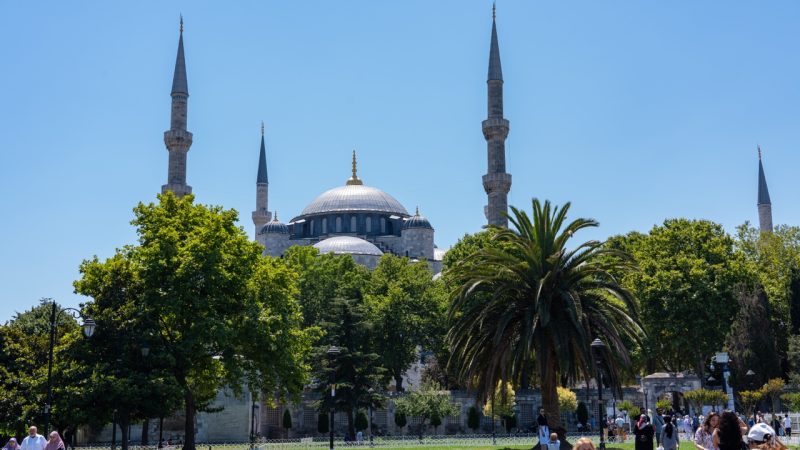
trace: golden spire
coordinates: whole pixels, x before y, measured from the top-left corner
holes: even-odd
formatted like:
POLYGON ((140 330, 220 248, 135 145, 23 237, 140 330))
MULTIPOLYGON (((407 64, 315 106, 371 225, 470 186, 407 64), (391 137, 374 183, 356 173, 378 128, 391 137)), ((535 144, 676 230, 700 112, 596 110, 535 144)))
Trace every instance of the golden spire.
POLYGON ((416 207, 415 216, 419 216, 420 215, 419 213, 419 209, 418 204, 416 207))
POLYGON ((357 151, 353 150, 352 159, 352 174, 351 178, 347 180, 346 185, 362 185, 363 183, 357 176, 357 167, 356 152, 357 151))
POLYGON ((183 33, 184 24, 183 22, 182 13, 180 16, 180 25, 179 29, 181 34, 183 33))
POLYGON ((276 209, 274 212, 274 219, 272 220, 276 221, 279 221, 278 216, 278 212, 276 209))

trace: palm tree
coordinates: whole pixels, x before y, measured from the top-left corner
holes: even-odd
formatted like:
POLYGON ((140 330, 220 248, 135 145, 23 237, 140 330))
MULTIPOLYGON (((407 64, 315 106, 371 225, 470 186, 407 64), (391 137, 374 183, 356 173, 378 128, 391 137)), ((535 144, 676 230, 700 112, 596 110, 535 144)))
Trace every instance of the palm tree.
POLYGON ((606 248, 599 241, 587 241, 567 250, 568 241, 580 230, 599 225, 595 220, 580 218, 565 225, 570 203, 560 208, 532 199, 533 221, 526 212, 513 208, 510 220, 514 229, 498 229, 489 245, 482 248, 448 268, 448 277, 454 284, 449 315, 451 326, 447 336, 451 352, 450 365, 462 380, 477 391, 480 400, 486 401, 493 393, 499 379, 517 384, 531 367, 538 373, 543 406, 548 416, 551 429, 564 438, 556 389, 560 383, 592 378, 595 373, 595 358, 604 357, 604 378, 615 386, 619 385, 618 366, 630 366, 630 361, 624 340, 638 342, 642 335, 632 295, 620 286, 614 275, 632 269, 632 264, 625 254, 606 248), (605 341, 607 355, 592 355, 590 343, 596 336, 605 341))

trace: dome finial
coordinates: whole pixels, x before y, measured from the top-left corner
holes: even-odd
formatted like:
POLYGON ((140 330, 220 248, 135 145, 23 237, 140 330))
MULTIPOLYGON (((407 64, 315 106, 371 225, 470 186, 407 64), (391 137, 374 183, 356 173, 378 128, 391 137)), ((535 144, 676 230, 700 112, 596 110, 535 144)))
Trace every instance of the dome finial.
POLYGON ((363 183, 357 176, 357 165, 356 152, 357 151, 353 150, 352 157, 352 174, 351 178, 347 181, 346 185, 362 185, 363 183))
POLYGON ((274 215, 274 219, 275 221, 279 221, 278 216, 278 212, 279 211, 275 210, 274 215))
POLYGON ((417 204, 415 212, 415 216, 419 216, 420 215, 419 212, 419 208, 417 204))

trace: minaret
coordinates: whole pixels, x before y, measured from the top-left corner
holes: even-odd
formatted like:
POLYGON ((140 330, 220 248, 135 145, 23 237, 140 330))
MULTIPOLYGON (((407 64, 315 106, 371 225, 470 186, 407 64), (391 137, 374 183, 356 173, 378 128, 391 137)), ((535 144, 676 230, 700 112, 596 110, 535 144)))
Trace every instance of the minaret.
POLYGON ((184 55, 183 36, 183 20, 181 16, 180 25, 180 34, 171 94, 172 100, 170 129, 164 133, 164 140, 169 154, 168 177, 167 184, 162 186, 162 194, 170 190, 179 197, 192 192, 191 187, 186 184, 186 163, 187 153, 192 143, 192 133, 187 131, 188 87, 184 55))
POLYGON ((767 185, 762 162, 761 150, 759 145, 758 150, 759 165, 758 170, 758 201, 757 205, 758 209, 759 223, 760 231, 765 232, 772 232, 773 230, 772 211, 770 198, 767 185))
POLYGON ((268 179, 266 158, 264 125, 262 121, 261 128, 261 141, 259 158, 256 185, 256 208, 252 213, 252 217, 255 227, 255 235, 257 237, 263 225, 271 221, 272 214, 268 211, 268 179))
POLYGON ((493 4, 493 17, 487 86, 488 86, 488 118, 482 122, 482 130, 487 143, 488 166, 487 174, 483 176, 483 185, 488 197, 488 204, 484 211, 489 225, 507 227, 508 221, 506 215, 508 208, 507 196, 511 185, 511 175, 506 173, 505 154, 505 143, 509 130, 509 121, 503 117, 503 82, 496 26, 495 6, 493 4))

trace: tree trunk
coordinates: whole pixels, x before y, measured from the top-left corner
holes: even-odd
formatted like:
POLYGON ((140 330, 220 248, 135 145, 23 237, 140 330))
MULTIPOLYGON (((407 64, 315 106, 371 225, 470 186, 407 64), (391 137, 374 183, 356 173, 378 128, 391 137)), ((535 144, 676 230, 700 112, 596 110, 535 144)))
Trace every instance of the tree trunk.
POLYGON ((557 392, 558 380, 558 376, 555 365, 556 357, 551 350, 549 357, 551 363, 545 367, 542 368, 540 377, 542 394, 542 408, 544 408, 549 428, 551 433, 556 432, 561 442, 561 449, 571 449, 572 445, 566 440, 566 429, 561 422, 560 409, 557 392))
POLYGON ((149 444, 149 423, 150 423, 149 419, 145 419, 142 424, 142 428, 141 443, 142 446, 148 446, 149 444))
POLYGON ((118 419, 118 423, 120 427, 121 433, 121 450, 129 450, 129 439, 130 441, 129 429, 130 419, 128 413, 121 413, 118 419))
POLYGON ((394 378, 397 392, 403 392, 404 390, 403 385, 403 381, 402 372, 398 371, 394 374, 394 378))
POLYGON ((194 396, 191 390, 188 386, 184 386, 185 400, 185 415, 184 440, 183 450, 196 450, 195 439, 195 424, 196 406, 194 396))
POLYGON ((354 440, 355 436, 354 417, 354 413, 352 409, 347 410, 348 433, 349 437, 354 440))

